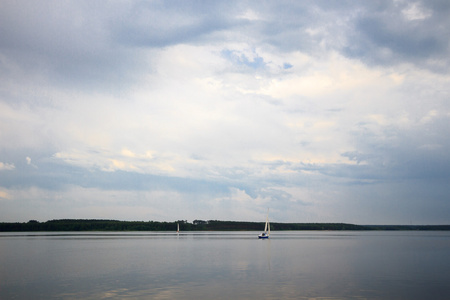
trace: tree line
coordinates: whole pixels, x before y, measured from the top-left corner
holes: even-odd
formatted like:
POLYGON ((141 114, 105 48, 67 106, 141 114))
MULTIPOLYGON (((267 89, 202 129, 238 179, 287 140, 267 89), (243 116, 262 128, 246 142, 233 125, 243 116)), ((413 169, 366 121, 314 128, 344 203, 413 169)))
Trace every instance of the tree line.
MULTIPOLYGON (((18 222, 0 222, 0 232, 41 231, 176 231, 178 223, 181 231, 261 231, 264 227, 264 222, 258 222, 206 220, 195 220, 191 223, 185 220, 180 220, 172 222, 146 221, 129 221, 86 219, 62 219, 58 220, 50 220, 45 222, 41 222, 34 220, 22 223, 18 222)), ((450 225, 358 225, 342 223, 276 223, 271 223, 271 231, 277 230, 279 231, 288 230, 450 230, 450 225)))

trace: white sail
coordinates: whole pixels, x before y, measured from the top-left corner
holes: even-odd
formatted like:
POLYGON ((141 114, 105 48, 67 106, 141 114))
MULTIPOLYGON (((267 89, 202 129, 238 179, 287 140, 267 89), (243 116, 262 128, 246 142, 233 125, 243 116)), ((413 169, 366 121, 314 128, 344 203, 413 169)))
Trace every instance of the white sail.
POLYGON ((264 232, 267 233, 268 229, 268 216, 267 216, 265 224, 265 227, 264 232))
POLYGON ((264 231, 267 235, 268 237, 270 234, 270 230, 269 215, 269 208, 268 211, 266 219, 265 229, 264 231))
POLYGON ((177 223, 177 233, 179 233, 179 223, 177 223))

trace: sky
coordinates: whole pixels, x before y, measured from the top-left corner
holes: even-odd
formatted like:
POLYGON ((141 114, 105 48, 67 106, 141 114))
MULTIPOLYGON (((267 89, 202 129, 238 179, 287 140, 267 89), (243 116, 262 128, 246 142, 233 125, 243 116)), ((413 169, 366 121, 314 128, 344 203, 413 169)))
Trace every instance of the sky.
POLYGON ((339 222, 359 224, 450 224, 450 2, 446 0, 426 1, 126 1, 23 1, 1 0, 0 5, 0 222, 75 218, 155 221, 206 220, 264 221, 268 208, 272 222, 339 222))

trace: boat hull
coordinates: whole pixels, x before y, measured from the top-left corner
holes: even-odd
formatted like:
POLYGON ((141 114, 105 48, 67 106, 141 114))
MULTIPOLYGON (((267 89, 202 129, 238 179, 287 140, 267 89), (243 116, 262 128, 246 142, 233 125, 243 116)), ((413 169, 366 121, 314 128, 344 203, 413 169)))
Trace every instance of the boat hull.
POLYGON ((261 239, 267 239, 270 237, 266 235, 267 236, 263 236, 259 235, 258 238, 261 239))

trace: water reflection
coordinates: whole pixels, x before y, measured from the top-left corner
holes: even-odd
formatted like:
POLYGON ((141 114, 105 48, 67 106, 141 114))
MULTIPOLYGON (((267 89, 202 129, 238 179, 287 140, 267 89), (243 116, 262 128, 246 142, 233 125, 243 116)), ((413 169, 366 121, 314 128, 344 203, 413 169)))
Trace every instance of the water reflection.
POLYGON ((270 240, 258 240, 256 232, 190 232, 172 233, 124 232, 110 233, 96 232, 92 233, 46 233, 0 234, 0 299, 127 299, 196 299, 201 298, 228 299, 232 298, 249 299, 400 299, 445 299, 450 292, 450 262, 448 255, 450 248, 450 234, 443 232, 282 232, 272 233, 270 240))

